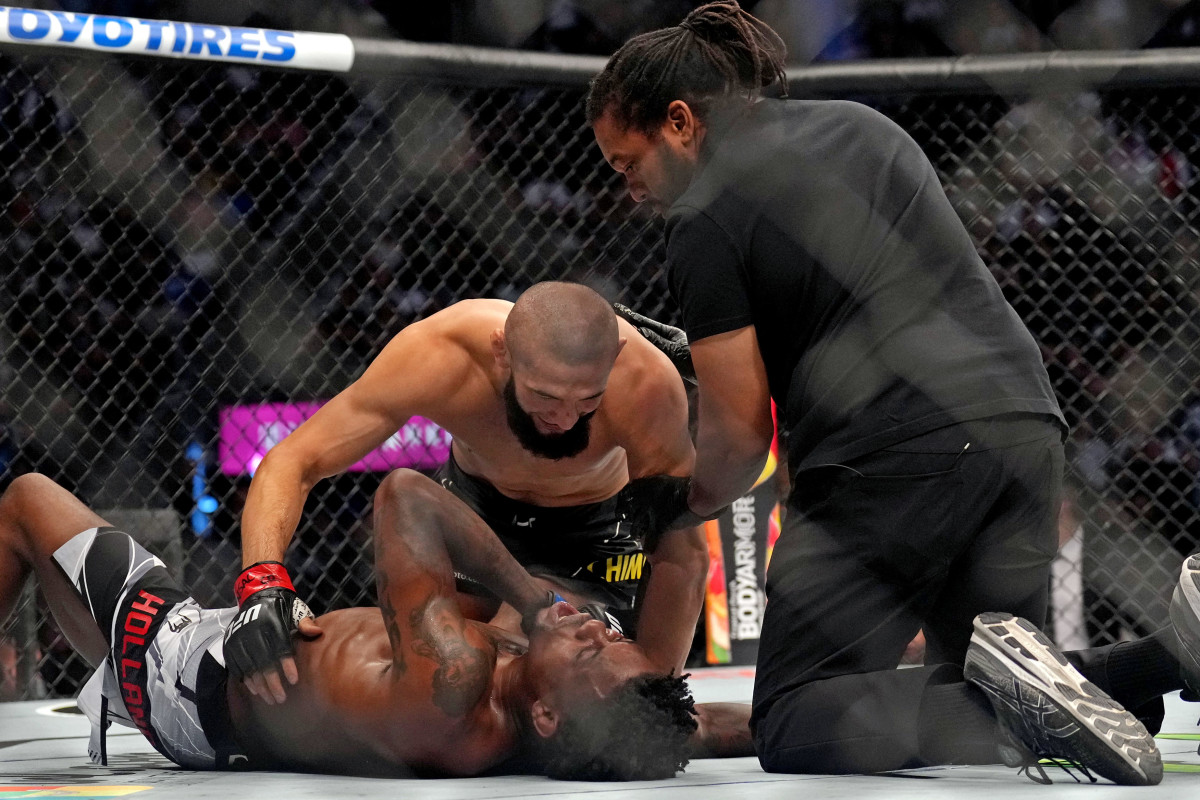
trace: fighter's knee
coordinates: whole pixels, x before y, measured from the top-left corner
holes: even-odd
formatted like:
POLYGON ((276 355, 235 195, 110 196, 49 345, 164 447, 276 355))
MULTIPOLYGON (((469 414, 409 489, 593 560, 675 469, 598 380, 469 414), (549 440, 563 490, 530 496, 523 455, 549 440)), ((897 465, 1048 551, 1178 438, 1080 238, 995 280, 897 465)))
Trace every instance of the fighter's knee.
POLYGON ((385 476, 375 494, 375 502, 377 506, 384 505, 394 508, 404 508, 427 497, 431 491, 441 489, 436 483, 421 473, 408 469, 397 469, 385 476))
POLYGON ((35 502, 38 496, 44 494, 47 489, 57 485, 52 479, 39 473, 25 473, 13 479, 0 497, 0 515, 14 515, 21 508, 31 502, 35 502))

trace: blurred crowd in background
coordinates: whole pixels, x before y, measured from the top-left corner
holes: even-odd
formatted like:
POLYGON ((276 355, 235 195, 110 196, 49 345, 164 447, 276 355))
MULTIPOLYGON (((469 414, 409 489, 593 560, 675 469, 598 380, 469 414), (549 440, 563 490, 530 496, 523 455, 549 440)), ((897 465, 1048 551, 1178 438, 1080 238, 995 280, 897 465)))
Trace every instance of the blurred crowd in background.
MULTIPOLYGON (((225 604, 237 554, 237 515, 249 476, 223 476, 213 467, 218 407, 235 403, 325 399, 345 386, 396 331, 458 300, 482 295, 514 299, 527 284, 546 278, 580 279, 646 313, 674 320, 661 272, 661 230, 644 209, 633 206, 591 143, 579 89, 473 88, 175 63, 28 59, 0 53, 0 490, 16 473, 43 470, 98 507, 175 508, 185 521, 195 512, 197 471, 220 504, 205 527, 183 525, 186 575, 202 601, 225 604)), ((1200 546, 1200 227, 1196 165, 1200 163, 1200 93, 1188 88, 1060 93, 1051 96, 854 97, 892 116, 924 146, 984 259, 1039 342, 1072 428, 1070 490, 1062 527, 1065 546, 1087 528, 1090 557, 1109 564, 1112 580, 1080 581, 1076 601, 1087 611, 1069 633, 1088 641, 1142 632, 1165 618, 1164 588, 1140 579, 1200 546)), ((745 0, 742 5, 771 24, 788 42, 791 63, 1083 49, 1128 49, 1200 45, 1200 2, 1159 0, 745 0)), ((238 3, 64 0, 53 7, 74 11, 606 56, 633 34, 677 22, 699 2, 680 0, 452 0, 430 5, 363 0, 238 3)), ((309 504, 291 569, 322 611, 370 597, 370 570, 362 556, 369 533, 370 475, 336 478, 309 504)))

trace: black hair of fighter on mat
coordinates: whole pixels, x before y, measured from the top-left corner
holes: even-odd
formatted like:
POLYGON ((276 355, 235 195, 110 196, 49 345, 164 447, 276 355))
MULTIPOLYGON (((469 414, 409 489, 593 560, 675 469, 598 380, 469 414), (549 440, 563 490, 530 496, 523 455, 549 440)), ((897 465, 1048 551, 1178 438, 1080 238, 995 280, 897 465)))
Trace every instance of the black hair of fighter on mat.
POLYGON ((671 778, 686 767, 688 739, 696 728, 694 705, 684 676, 646 675, 628 680, 608 696, 587 709, 579 709, 561 722, 554 736, 539 742, 538 755, 547 777, 563 780, 617 781, 671 778))
POLYGON ((670 102, 682 99, 701 119, 714 109, 715 104, 739 98, 750 103, 762 88, 777 85, 782 96, 786 96, 785 46, 781 38, 767 25, 744 11, 732 0, 706 4, 692 11, 679 25, 646 33, 628 40, 591 84, 587 101, 587 118, 591 125, 607 113, 633 130, 651 132, 666 116, 670 102))

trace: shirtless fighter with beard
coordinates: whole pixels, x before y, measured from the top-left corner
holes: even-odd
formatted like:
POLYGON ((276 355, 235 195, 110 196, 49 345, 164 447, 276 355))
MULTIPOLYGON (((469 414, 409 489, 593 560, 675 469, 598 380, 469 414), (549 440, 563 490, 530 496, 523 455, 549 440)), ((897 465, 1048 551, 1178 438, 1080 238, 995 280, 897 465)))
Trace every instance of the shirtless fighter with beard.
POLYGON ((464 300, 405 329, 391 340, 361 376, 267 454, 253 478, 242 519, 243 572, 235 586, 240 607, 259 609, 226 637, 225 653, 231 673, 266 702, 282 702, 299 677, 292 656, 299 620, 307 611, 280 562, 298 524, 306 497, 318 480, 341 472, 380 445, 415 414, 430 419, 453 435, 451 457, 436 477, 481 517, 528 572, 549 580, 561 596, 580 607, 593 602, 619 612, 636 609, 636 630, 626 623, 624 633, 635 636, 655 670, 681 672, 701 606, 708 551, 701 530, 691 527, 664 532, 685 497, 694 459, 684 387, 672 362, 621 318, 599 294, 580 284, 545 282, 534 285, 514 303, 488 299, 464 300))

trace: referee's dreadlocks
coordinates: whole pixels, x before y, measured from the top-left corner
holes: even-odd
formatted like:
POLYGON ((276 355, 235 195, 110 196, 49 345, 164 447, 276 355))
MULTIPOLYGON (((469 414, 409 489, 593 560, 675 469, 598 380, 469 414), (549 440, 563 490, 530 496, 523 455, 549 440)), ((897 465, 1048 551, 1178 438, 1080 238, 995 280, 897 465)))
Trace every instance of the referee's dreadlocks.
POLYGON ((740 8, 735 0, 722 0, 696 8, 677 26, 648 32, 631 39, 621 47, 591 84, 587 104, 589 125, 607 113, 634 130, 649 131, 662 121, 672 100, 683 100, 701 117, 730 100, 752 101, 764 87, 775 85, 785 97, 787 85, 784 64, 786 49, 782 39, 764 23, 740 8))

